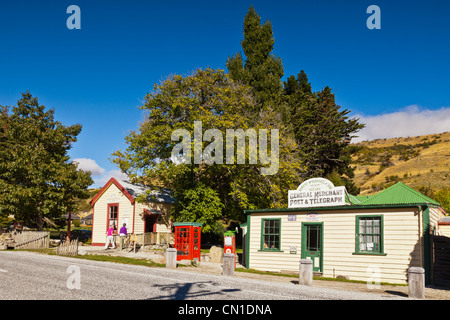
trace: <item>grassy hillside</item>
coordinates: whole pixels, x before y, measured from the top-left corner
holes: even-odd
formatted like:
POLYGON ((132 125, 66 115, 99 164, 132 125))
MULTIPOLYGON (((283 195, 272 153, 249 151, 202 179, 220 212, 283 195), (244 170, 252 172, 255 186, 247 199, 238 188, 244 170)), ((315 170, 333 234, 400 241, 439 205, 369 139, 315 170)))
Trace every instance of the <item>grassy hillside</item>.
POLYGON ((356 144, 361 149, 353 156, 353 164, 356 168, 354 181, 357 186, 361 188, 361 194, 372 194, 400 181, 428 195, 432 195, 436 191, 450 189, 450 131, 445 133, 403 138, 381 139, 361 142, 356 144))
MULTIPOLYGON (((361 149, 354 155, 352 164, 355 168, 355 175, 354 182, 361 190, 360 195, 366 195, 373 194, 386 188, 400 181, 433 198, 436 192, 443 190, 447 190, 443 197, 450 193, 450 131, 445 133, 403 138, 381 139, 361 142, 356 144, 361 149)), ((78 214, 83 217, 93 212, 89 203, 100 189, 91 189, 89 199, 79 200, 78 214)))
POLYGON ((86 216, 92 213, 92 207, 90 206, 90 202, 100 189, 89 189, 89 198, 85 199, 77 199, 76 201, 78 206, 76 214, 81 218, 86 216))

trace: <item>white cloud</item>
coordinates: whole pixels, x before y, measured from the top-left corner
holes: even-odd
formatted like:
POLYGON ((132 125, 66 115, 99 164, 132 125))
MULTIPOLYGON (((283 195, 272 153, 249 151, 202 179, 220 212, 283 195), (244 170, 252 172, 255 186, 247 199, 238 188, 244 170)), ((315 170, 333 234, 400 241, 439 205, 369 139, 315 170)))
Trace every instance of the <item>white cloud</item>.
POLYGON ((110 179, 112 177, 124 180, 128 180, 128 176, 126 174, 119 170, 112 170, 105 172, 105 173, 96 179, 94 179, 94 187, 103 187, 110 179))
POLYGON ((416 105, 411 105, 402 110, 396 112, 371 116, 367 116, 357 115, 356 118, 359 118, 361 123, 367 124, 365 128, 358 132, 358 138, 354 138, 351 142, 358 142, 366 140, 401 137, 415 136, 439 133, 450 131, 450 107, 443 107, 437 110, 422 109, 416 105))
POLYGON ((77 162, 78 164, 78 169, 80 169, 86 171, 90 171, 92 174, 92 176, 98 176, 102 175, 105 171, 105 169, 101 168, 96 162, 95 160, 87 158, 78 158, 73 160, 73 162, 77 162))
POLYGON ((98 165, 95 160, 87 158, 77 158, 72 161, 78 163, 78 168, 87 171, 91 172, 94 183, 91 187, 95 188, 99 188, 104 186, 108 182, 111 177, 118 178, 124 180, 128 180, 128 176, 124 173, 119 170, 113 170, 107 171, 103 168, 98 165))

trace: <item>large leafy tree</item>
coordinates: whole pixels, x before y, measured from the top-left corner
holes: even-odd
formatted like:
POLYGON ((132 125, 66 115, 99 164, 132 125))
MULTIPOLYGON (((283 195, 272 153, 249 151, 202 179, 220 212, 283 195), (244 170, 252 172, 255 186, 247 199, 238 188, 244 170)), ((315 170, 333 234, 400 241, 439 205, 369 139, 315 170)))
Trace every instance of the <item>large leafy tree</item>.
MULTIPOLYGON (((190 144, 194 139, 195 121, 202 122, 201 135, 205 134, 207 129, 214 129, 222 134, 224 146, 226 143, 227 130, 243 130, 254 129, 258 133, 260 129, 272 129, 270 114, 255 112, 257 106, 250 87, 233 81, 223 70, 197 70, 189 76, 174 75, 160 84, 155 84, 153 92, 146 96, 146 103, 140 108, 146 111, 145 119, 137 132, 133 131, 126 138, 128 145, 126 150, 119 150, 113 154, 113 160, 132 180, 151 185, 157 184, 170 188, 181 205, 175 206, 172 215, 175 221, 191 218, 196 221, 205 223, 204 231, 210 229, 221 229, 214 226, 219 217, 224 221, 231 220, 241 220, 243 209, 280 206, 287 204, 287 196, 280 191, 292 183, 293 172, 298 165, 293 158, 281 158, 281 154, 289 154, 294 147, 293 141, 279 134, 279 168, 275 175, 262 175, 260 168, 266 166, 258 159, 258 163, 250 164, 249 143, 245 149, 245 163, 237 164, 237 140, 233 141, 235 158, 232 163, 227 163, 229 158, 223 159, 223 163, 207 163, 204 157, 200 163, 194 161, 197 146, 203 151, 203 155, 215 138, 190 144), (172 135, 176 129, 186 130, 190 134, 188 142, 192 147, 190 153, 190 161, 180 162, 174 161, 172 152, 179 141, 172 141, 172 135), (212 205, 207 205, 208 200, 212 205)), ((222 157, 227 157, 225 149, 222 157)))
POLYGON ((2 106, 0 118, 0 215, 14 215, 15 220, 22 221, 28 226, 35 227, 42 231, 47 222, 59 222, 65 213, 75 210, 75 199, 88 197, 87 188, 93 182, 88 171, 77 170, 77 164, 71 162, 67 153, 73 143, 77 141, 77 137, 81 130, 81 125, 65 126, 59 122, 54 120, 54 109, 46 110, 45 106, 39 104, 37 98, 26 92, 12 109, 12 114, 8 113, 8 107, 2 106))

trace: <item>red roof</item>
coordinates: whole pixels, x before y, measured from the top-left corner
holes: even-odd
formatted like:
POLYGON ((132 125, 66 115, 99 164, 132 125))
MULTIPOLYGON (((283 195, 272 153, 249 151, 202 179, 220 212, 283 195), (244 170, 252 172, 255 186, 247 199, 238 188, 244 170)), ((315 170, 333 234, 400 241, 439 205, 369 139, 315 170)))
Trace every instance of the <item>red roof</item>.
POLYGON ((115 178, 111 178, 105 185, 95 196, 91 201, 90 204, 92 207, 95 203, 111 185, 112 184, 114 184, 130 201, 132 205, 134 204, 135 200, 135 198, 118 182, 115 178))

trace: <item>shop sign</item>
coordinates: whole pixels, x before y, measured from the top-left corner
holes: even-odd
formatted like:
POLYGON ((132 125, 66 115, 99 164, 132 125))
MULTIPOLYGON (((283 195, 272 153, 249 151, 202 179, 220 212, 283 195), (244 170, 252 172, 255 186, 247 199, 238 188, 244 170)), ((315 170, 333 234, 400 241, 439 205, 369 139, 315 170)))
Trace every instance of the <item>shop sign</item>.
POLYGON ((344 186, 335 187, 331 181, 323 178, 313 178, 303 182, 296 190, 289 190, 288 195, 288 208, 295 208, 320 207, 333 206, 346 205, 345 199, 346 191, 344 186))
POLYGON ((317 213, 308 213, 306 216, 307 221, 319 221, 319 214, 317 213))

